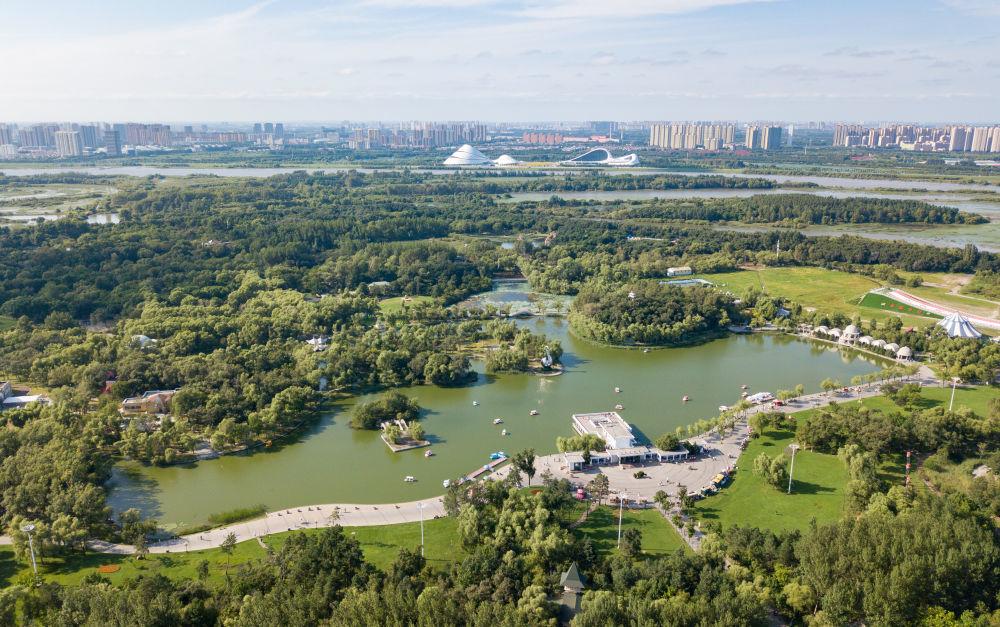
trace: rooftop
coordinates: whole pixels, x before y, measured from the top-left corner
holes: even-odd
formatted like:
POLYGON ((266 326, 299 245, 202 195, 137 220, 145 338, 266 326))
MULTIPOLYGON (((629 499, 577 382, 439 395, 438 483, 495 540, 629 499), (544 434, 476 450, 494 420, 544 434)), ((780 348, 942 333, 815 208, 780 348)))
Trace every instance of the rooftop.
POLYGON ((591 433, 603 438, 607 436, 618 438, 632 437, 632 429, 624 419, 615 411, 601 412, 578 414, 573 414, 573 418, 587 433, 591 433))

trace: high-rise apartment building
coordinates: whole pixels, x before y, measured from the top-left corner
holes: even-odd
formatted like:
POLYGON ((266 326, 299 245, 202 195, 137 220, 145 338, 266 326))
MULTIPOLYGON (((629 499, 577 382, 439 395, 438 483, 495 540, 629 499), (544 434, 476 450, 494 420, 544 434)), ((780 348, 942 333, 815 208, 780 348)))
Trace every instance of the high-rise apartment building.
POLYGON ((104 136, 104 140, 107 156, 122 156, 120 135, 118 130, 110 129, 105 131, 104 136))
POLYGON ((6 124, 0 124, 0 145, 4 145, 13 144, 14 133, 12 127, 6 124))
POLYGON ((988 127, 976 127, 973 131, 973 136, 971 148, 971 152, 985 152, 989 151, 991 147, 990 143, 992 129, 988 127))
POLYGON ((761 147, 761 135, 760 128, 756 126, 749 126, 746 131, 745 146, 749 151, 761 147))
POLYGON ((62 156, 78 156, 82 154, 83 145, 80 131, 61 130, 55 132, 54 135, 57 151, 62 156))
POLYGON ((764 126, 761 131, 761 149, 766 150, 774 150, 780 148, 781 142, 782 128, 779 126, 764 126))
POLYGON ((666 149, 693 149, 702 148, 716 150, 727 144, 732 144, 735 133, 734 125, 718 124, 653 124, 650 128, 650 145, 666 149))
POLYGON ((100 145, 98 138, 99 137, 97 125, 83 125, 79 127, 79 130, 83 146, 88 149, 94 150, 100 145))
POLYGON ((283 123, 275 123, 273 133, 275 139, 283 139, 284 133, 283 123))

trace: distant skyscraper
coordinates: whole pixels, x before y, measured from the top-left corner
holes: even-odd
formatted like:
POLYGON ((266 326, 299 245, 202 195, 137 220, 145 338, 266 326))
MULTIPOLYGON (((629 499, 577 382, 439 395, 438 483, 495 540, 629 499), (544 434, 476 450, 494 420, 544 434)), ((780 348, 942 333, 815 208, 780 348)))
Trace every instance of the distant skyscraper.
POLYGON ((745 146, 748 150, 752 150, 761 146, 761 132, 759 127, 755 126, 748 126, 746 132, 745 146))
POLYGON ((273 132, 275 139, 280 139, 284 137, 284 132, 283 123, 275 123, 273 132))
POLYGON ((98 127, 95 125, 83 125, 79 129, 83 146, 88 149, 94 149, 99 146, 98 137, 98 127))
POLYGON ((81 155, 83 146, 80 131, 72 131, 62 130, 54 132, 54 137, 57 150, 61 156, 77 156, 81 155))
POLYGON ((9 125, 5 124, 0 124, 0 145, 5 145, 13 143, 13 129, 9 125))
POLYGON ((764 150, 774 150, 780 148, 782 130, 780 126, 764 126, 761 130, 760 148, 764 150))
POLYGON ((264 133, 267 134, 273 134, 274 130, 274 126, 272 122, 268 122, 264 124, 264 133))
POLYGON ((252 133, 256 135, 260 135, 263 131, 262 130, 262 124, 260 123, 254 123, 252 129, 252 133))
POLYGON ((987 152, 990 148, 990 139, 991 129, 988 127, 976 127, 973 132, 971 151, 976 152, 987 152))
POLYGON ((106 151, 108 156, 118 156, 122 155, 120 137, 118 130, 107 130, 104 134, 104 140, 106 151))

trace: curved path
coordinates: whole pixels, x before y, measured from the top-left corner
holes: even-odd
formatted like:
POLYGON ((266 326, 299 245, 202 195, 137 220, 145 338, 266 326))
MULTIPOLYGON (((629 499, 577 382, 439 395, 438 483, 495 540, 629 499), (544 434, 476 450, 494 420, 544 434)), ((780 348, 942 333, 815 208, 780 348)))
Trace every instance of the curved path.
MULTIPOLYGON (((663 490, 674 498, 682 485, 692 493, 708 486, 714 476, 735 465, 741 451, 739 442, 747 433, 747 426, 744 418, 723 437, 715 431, 690 438, 704 446, 706 454, 699 459, 680 463, 657 463, 596 467, 576 472, 567 471, 561 454, 535 457, 536 478, 546 470, 558 478, 565 478, 575 485, 585 485, 598 474, 607 474, 612 493, 624 496, 627 502, 651 503, 656 492, 663 490), (632 475, 641 468, 648 476, 638 480, 632 475)), ((441 496, 411 502, 382 504, 332 504, 305 506, 271 512, 261 518, 154 543, 149 546, 149 553, 187 552, 219 547, 230 532, 241 542, 283 532, 341 525, 346 527, 369 526, 416 522, 446 516, 441 496)), ((821 393, 800 397, 792 405, 776 408, 764 404, 747 409, 747 417, 761 411, 779 411, 787 413, 826 406, 831 402, 843 402, 881 395, 879 387, 873 386, 860 386, 829 395, 821 393)), ((93 551, 116 554, 133 554, 135 547, 91 539, 87 546, 93 551)), ((924 386, 939 385, 930 369, 923 365, 917 379, 924 386)), ((507 477, 514 467, 509 463, 490 476, 498 478, 507 477)), ((11 544, 10 536, 0 536, 0 544, 11 544)), ((696 534, 695 544, 701 535, 696 534)))

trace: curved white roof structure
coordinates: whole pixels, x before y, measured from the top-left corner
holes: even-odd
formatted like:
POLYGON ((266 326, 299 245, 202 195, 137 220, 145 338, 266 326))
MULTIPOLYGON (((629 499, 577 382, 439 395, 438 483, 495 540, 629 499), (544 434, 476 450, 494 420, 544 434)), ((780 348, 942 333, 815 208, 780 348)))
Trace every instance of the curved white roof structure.
POLYGON ((574 158, 561 162, 567 165, 600 165, 618 167, 628 167, 638 165, 639 161, 637 155, 633 153, 619 157, 614 157, 606 148, 594 148, 574 158))
POLYGON ((876 339, 870 344, 875 347, 884 348, 886 345, 885 341, 881 339, 876 339))
POLYGON ((873 340, 874 339, 870 336, 867 335, 860 337, 858 341, 859 343, 868 345, 869 343, 870 345, 873 340))
POLYGON ((857 327, 853 324, 849 324, 844 330, 844 335, 859 335, 859 331, 857 327))
POLYGON ((966 318, 959 313, 955 312, 938 322, 937 326, 943 327, 950 337, 973 338, 979 338, 983 334, 975 328, 966 318))
POLYGON ((520 162, 509 155, 505 154, 499 157, 493 161, 494 165, 502 167, 518 165, 520 162))
POLYGON ((889 343, 884 346, 884 350, 888 350, 893 352, 894 353, 900 349, 899 345, 895 343, 889 343))
POLYGON ((912 358, 913 354, 911 349, 906 346, 902 346, 896 353, 896 357, 907 359, 912 358))
POLYGON ((836 328, 831 328, 828 332, 829 335, 836 337, 841 337, 843 333, 840 329, 835 327, 836 328))
POLYGON ((457 166, 486 166, 493 165, 493 162, 477 149, 468 144, 464 144, 443 162, 444 165, 457 166))
POLYGON ((816 327, 815 332, 826 334, 829 334, 829 329, 828 327, 824 325, 819 325, 821 326, 816 327))

